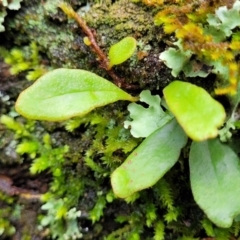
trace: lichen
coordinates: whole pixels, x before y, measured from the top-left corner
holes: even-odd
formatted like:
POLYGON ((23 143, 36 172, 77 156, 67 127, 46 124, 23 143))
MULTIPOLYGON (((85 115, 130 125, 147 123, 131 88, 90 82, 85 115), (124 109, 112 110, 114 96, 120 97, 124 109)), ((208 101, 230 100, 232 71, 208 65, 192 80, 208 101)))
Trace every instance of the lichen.
POLYGON ((0 3, 0 32, 1 32, 5 31, 5 27, 3 26, 4 20, 5 16, 6 18, 7 13, 6 9, 13 10, 19 10, 21 6, 20 3, 23 1, 21 0, 15 0, 11 1, 3 0, 0 3))

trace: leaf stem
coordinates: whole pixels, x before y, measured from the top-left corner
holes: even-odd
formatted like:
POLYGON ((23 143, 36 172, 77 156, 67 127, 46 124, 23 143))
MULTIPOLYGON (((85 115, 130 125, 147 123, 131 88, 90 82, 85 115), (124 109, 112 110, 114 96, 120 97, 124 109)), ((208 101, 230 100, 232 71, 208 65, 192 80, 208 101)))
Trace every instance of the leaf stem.
POLYGON ((92 30, 88 27, 86 23, 73 9, 69 4, 62 2, 59 6, 62 10, 68 17, 72 18, 76 21, 88 38, 89 44, 88 44, 96 55, 97 55, 98 59, 97 59, 100 63, 101 67, 106 70, 113 80, 116 85, 121 88, 121 87, 126 88, 133 88, 124 82, 124 79, 117 76, 110 66, 109 61, 106 55, 99 46, 95 38, 95 35, 92 30))

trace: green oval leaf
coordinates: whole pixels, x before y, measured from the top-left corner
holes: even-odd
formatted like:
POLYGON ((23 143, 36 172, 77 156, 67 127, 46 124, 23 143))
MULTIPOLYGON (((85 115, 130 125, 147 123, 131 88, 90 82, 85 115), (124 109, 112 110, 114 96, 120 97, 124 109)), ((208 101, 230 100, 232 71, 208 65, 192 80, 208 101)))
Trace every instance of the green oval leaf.
POLYGON ((75 116, 81 116, 86 114, 95 108, 109 104, 119 100, 137 101, 137 98, 133 97, 117 87, 112 83, 101 77, 93 73, 84 70, 72 69, 56 69, 44 75, 40 78, 31 86, 21 93, 16 102, 16 111, 27 118, 52 121, 59 121, 68 119, 75 116))
POLYGON ((197 203, 203 210, 211 221, 220 227, 230 227, 235 216, 240 215, 240 173, 239 158, 231 148, 225 144, 221 143, 218 139, 214 139, 201 142, 193 142, 190 151, 190 172, 191 186, 194 198, 197 203))
POLYGON ((118 197, 125 198, 136 192, 149 187, 153 185, 175 164, 179 157, 181 148, 186 144, 187 137, 182 129, 175 119, 173 119, 165 125, 154 132, 140 144, 140 146, 133 151, 128 157, 123 164, 114 171, 111 177, 111 182, 114 192, 118 197))
POLYGON ((167 104, 177 119, 179 123, 183 128, 189 137, 196 141, 200 141, 216 137, 218 134, 218 129, 224 122, 226 114, 222 105, 211 97, 209 93, 202 88, 192 84, 185 82, 178 81, 174 81, 167 86, 163 91, 167 104))
POLYGON ((117 65, 122 63, 128 59, 132 56, 136 48, 137 40, 132 37, 125 37, 125 38, 110 47, 109 54, 108 53, 110 64, 109 68, 110 68, 114 65, 117 65))

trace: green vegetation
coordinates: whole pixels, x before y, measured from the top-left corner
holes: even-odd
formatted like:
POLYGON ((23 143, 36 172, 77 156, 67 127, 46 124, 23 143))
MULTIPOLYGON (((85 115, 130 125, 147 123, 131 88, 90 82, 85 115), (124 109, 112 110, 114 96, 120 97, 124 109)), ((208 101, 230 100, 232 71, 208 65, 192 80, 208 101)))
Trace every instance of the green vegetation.
MULTIPOLYGON (((157 54, 170 70, 175 80, 160 90, 156 88, 153 96, 149 90, 143 90, 124 77, 117 77, 122 63, 131 65, 135 57, 140 59, 133 64, 138 64, 147 52, 136 53, 138 46, 144 45, 141 40, 136 40, 132 37, 126 37, 109 47, 108 56, 99 46, 91 30, 69 5, 61 4, 61 8, 69 18, 76 20, 84 33, 83 41, 88 51, 92 50, 97 57, 98 67, 111 77, 113 82, 90 71, 79 69, 58 68, 45 74, 20 94, 15 106, 17 112, 28 119, 66 122, 55 123, 61 137, 54 138, 54 128, 50 130, 49 123, 24 120, 16 113, 1 116, 1 123, 14 132, 17 143, 16 152, 31 163, 30 173, 34 175, 44 174, 51 179, 48 191, 40 196, 42 206, 39 218, 39 231, 46 232, 54 239, 93 239, 99 237, 109 240, 134 239, 176 239, 180 240, 199 239, 203 235, 202 230, 206 231, 206 236, 224 240, 239 236, 240 228, 240 206, 239 193, 240 169, 237 145, 239 138, 236 134, 240 124, 236 116, 240 99, 238 63, 239 47, 239 22, 240 2, 214 1, 210 4, 206 1, 179 1, 173 4, 169 1, 144 0, 147 8, 161 6, 155 18, 155 25, 163 25, 164 37, 171 33, 173 42, 167 41, 167 49, 157 54), (216 76, 215 93, 189 82, 199 79, 209 81, 210 74, 216 76), (226 107, 213 98, 226 93, 230 104, 226 107), (129 116, 126 111, 126 103, 119 100, 133 102, 128 105, 129 116), (64 127, 69 133, 64 137, 64 127), (108 221, 112 221, 114 215, 114 227, 108 221)), ((30 59, 34 62, 25 66, 21 63, 29 61, 20 51, 12 50, 5 55, 5 61, 18 69, 14 73, 37 68, 40 64, 36 45, 30 44, 30 59)), ((6 213, 0 212, 1 234, 11 235, 14 231, 11 221, 4 221, 6 213)), ((10 210, 7 214, 14 215, 10 210)), ((6 201, 6 205, 13 204, 6 201)))
POLYGON ((136 47, 137 41, 132 37, 125 37, 125 38, 121 40, 121 41, 110 47, 108 55, 110 64, 109 63, 109 68, 112 68, 112 66, 120 64, 124 62, 132 56, 136 49, 136 47))
POLYGON ((97 75, 83 70, 65 69, 56 69, 44 75, 29 88, 23 92, 16 104, 16 110, 21 114, 28 118, 42 120, 49 120, 56 121, 65 120, 71 117, 84 115, 97 107, 103 106, 110 103, 120 100, 136 101, 138 99, 131 96, 115 86, 115 85, 97 75), (63 102, 63 104, 59 104, 59 102, 63 102), (78 105, 80 101, 82 105, 78 105))
POLYGON ((37 45, 34 41, 28 46, 24 47, 23 49, 15 48, 11 49, 10 53, 4 48, 0 48, 0 54, 4 59, 5 62, 11 66, 10 71, 10 73, 14 75, 19 74, 19 73, 24 71, 28 72, 26 76, 26 77, 29 81, 34 80, 35 80, 45 73, 47 71, 47 67, 42 64, 41 63, 42 60, 39 54, 39 50, 37 45))
POLYGON ((17 218, 15 211, 19 206, 16 204, 12 204, 14 203, 14 199, 1 192, 0 195, 0 200, 2 203, 4 207, 0 210, 0 236, 2 236, 4 237, 13 235, 15 232, 15 227, 12 225, 11 220, 15 218, 13 217, 17 218), (9 206, 11 206, 11 203, 15 209, 13 209, 9 206))
MULTIPOLYGON (((154 184, 175 164, 179 157, 182 148, 186 145, 187 139, 185 133, 191 138, 196 141, 206 141, 206 145, 209 138, 215 138, 218 134, 218 128, 224 123, 225 117, 225 112, 222 106, 217 102, 204 90, 189 83, 174 81, 163 90, 167 105, 185 131, 184 133, 178 123, 170 118, 168 113, 166 118, 165 114, 159 114, 162 110, 158 110, 156 114, 161 124, 150 130, 146 139, 142 142, 138 148, 134 150, 124 163, 112 174, 111 179, 114 192, 117 196, 124 198, 128 197, 137 191, 150 187, 154 184), (202 119, 204 115, 206 119, 202 119)), ((57 121, 76 116, 81 116, 98 107, 108 104, 117 100, 126 100, 135 101, 138 99, 132 97, 110 83, 94 74, 86 72, 82 70, 58 69, 45 75, 29 88, 22 93, 16 103, 16 110, 27 117, 34 119, 52 120, 57 121), (114 95, 114 99, 112 99, 111 91, 114 95)), ((232 196, 231 191, 233 191, 237 196, 240 189, 236 183, 233 188, 234 189, 221 187, 216 192, 218 181, 212 184, 212 188, 217 199, 224 204, 219 207, 216 203, 215 198, 206 202, 201 200, 201 197, 205 198, 204 187, 200 189, 198 185, 201 184, 201 178, 208 180, 212 173, 204 170, 206 165, 202 164, 202 169, 200 165, 193 171, 191 167, 191 180, 194 196, 196 201, 202 208, 211 220, 221 227, 230 227, 234 218, 240 213, 240 203, 236 196, 234 204, 231 197, 227 200, 225 195, 232 196), (199 183, 195 175, 200 175, 199 183), (228 206, 233 206, 229 210, 228 206)), ((231 170, 219 168, 218 165, 224 165, 225 158, 224 154, 219 155, 215 150, 215 144, 207 144, 210 151, 209 158, 211 163, 208 169, 215 169, 214 175, 218 180, 219 176, 223 186, 232 186, 237 175, 240 175, 240 169, 237 168, 237 159, 233 150, 226 148, 229 154, 234 156, 232 164, 236 169, 236 176, 231 178, 231 170)), ((206 150, 198 151, 191 150, 196 146, 201 146, 202 143, 194 143, 190 149, 190 162, 196 161, 202 162, 205 157, 199 153, 206 153, 206 150)), ((138 116, 143 118, 142 123, 150 119, 143 119, 147 116, 143 114, 138 116)), ((144 125, 136 125, 140 130, 144 125)), ((144 108, 140 108, 140 112, 145 110, 144 108)), ((159 99, 155 98, 158 104, 159 99)), ((222 143, 218 143, 221 148, 222 143)), ((154 123, 158 120, 154 119, 154 123)))
POLYGON ((165 33, 170 34, 174 33, 177 40, 174 44, 176 48, 171 47, 167 50, 160 54, 160 59, 166 62, 166 65, 172 69, 172 74, 176 77, 182 70, 188 78, 198 76, 205 77, 211 73, 217 74, 219 82, 219 88, 215 90, 217 94, 236 93, 239 79, 239 64, 236 58, 240 50, 239 33, 240 1, 237 0, 233 2, 225 1, 214 1, 213 3, 204 1, 196 3, 187 0, 181 2, 177 5, 173 5, 160 11, 155 17, 155 24, 164 26, 165 33), (204 70, 204 65, 208 66, 208 71, 204 70))

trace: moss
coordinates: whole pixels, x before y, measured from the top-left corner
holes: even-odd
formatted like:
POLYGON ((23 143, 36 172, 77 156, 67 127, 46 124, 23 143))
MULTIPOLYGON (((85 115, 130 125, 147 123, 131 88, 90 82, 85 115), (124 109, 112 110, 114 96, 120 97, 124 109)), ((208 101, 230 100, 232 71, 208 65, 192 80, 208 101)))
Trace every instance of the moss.
POLYGON ((10 49, 12 50, 8 52, 5 48, 0 48, 0 56, 4 58, 5 63, 9 64, 11 66, 9 70, 12 75, 15 75, 21 72, 28 72, 26 76, 27 80, 35 80, 41 76, 47 71, 47 67, 43 64, 42 63, 43 61, 39 54, 38 46, 37 46, 35 42, 32 42, 29 46, 25 46, 20 49, 21 48, 16 48, 10 49))
POLYGON ((0 236, 4 237, 13 235, 15 233, 15 229, 11 222, 13 219, 13 208, 12 210, 10 206, 13 205, 14 207, 14 199, 11 197, 1 192, 0 193, 0 204, 1 208, 0 213, 0 236))
POLYGON ((101 44, 103 48, 107 49, 112 45, 127 36, 134 36, 139 42, 139 47, 136 55, 124 64, 116 68, 119 73, 128 78, 128 81, 140 84, 140 89, 157 89, 162 88, 168 84, 171 79, 168 71, 160 62, 158 56, 164 49, 164 44, 158 44, 159 30, 156 29, 153 23, 154 10, 144 7, 140 4, 135 4, 129 0, 116 1, 116 2, 109 6, 103 4, 99 4, 92 7, 85 17, 89 25, 97 31, 98 40, 101 44), (139 58, 137 54, 141 54, 142 51, 146 55, 142 58, 139 58))
POLYGON ((85 18, 90 26, 97 30, 97 32, 101 38, 99 40, 109 46, 123 38, 129 35, 131 35, 137 38, 141 38, 143 40, 150 40, 153 38, 152 34, 153 28, 152 24, 153 20, 150 12, 148 12, 140 5, 135 4, 128 0, 120 0, 122 1, 117 1, 113 4, 109 6, 97 4, 90 9, 85 18))
POLYGON ((64 236, 74 236, 69 233, 70 229, 75 236, 83 235, 83 239, 101 239, 105 237, 109 239, 153 239, 155 231, 156 239, 167 231, 166 239, 175 239, 182 234, 187 236, 190 234, 198 236, 201 229, 200 221, 204 214, 197 208, 188 208, 194 204, 187 181, 184 177, 180 177, 185 166, 178 164, 157 184, 151 189, 145 190, 128 199, 128 203, 115 197, 111 189, 109 178, 114 169, 126 158, 128 152, 134 148, 137 143, 123 127, 123 123, 126 114, 119 105, 114 104, 94 112, 81 119, 73 119, 66 123, 67 128, 72 131, 68 134, 61 123, 50 129, 46 123, 29 122, 21 126, 21 117, 6 125, 15 131, 18 137, 17 150, 26 161, 32 162, 30 170, 36 177, 46 172, 50 183, 49 189, 42 197, 42 211, 39 218, 42 231, 47 228, 51 237, 60 239, 64 236), (34 142, 35 148, 31 147, 34 142), (74 216, 69 218, 69 214, 74 216), (68 148, 64 147, 67 143, 68 148))
MULTIPOLYGON (((19 196, 11 197, 24 207, 21 213, 25 216, 24 220, 9 221, 5 222, 6 229, 14 226, 22 238, 30 238, 29 234, 26 229, 31 229, 32 237, 38 235, 36 224, 39 224, 41 233, 52 239, 65 236, 69 238, 83 234, 83 239, 147 239, 195 239, 215 234, 220 240, 221 236, 238 235, 240 227, 237 221, 233 227, 224 231, 211 225, 201 211, 194 202, 190 189, 186 159, 182 156, 170 172, 159 182, 153 187, 136 194, 125 200, 116 198, 112 192, 109 179, 112 172, 123 162, 127 155, 139 142, 132 138, 127 130, 123 128, 123 122, 127 116, 125 103, 113 104, 92 113, 81 119, 77 118, 64 123, 52 123, 28 121, 16 115, 12 107, 17 95, 26 86, 25 74, 21 73, 16 77, 10 77, 9 70, 7 66, 0 62, 0 70, 1 106, 0 113, 9 116, 8 123, 1 124, 0 157, 3 166, 2 171, 10 175, 20 187, 26 186, 31 190, 27 182, 35 180, 44 184, 36 187, 42 195, 42 202, 38 202, 34 208, 33 202, 21 200, 19 196), (18 172, 11 173, 11 168, 18 172), (33 210, 27 212, 23 210, 33 210)), ((122 65, 114 68, 119 75, 139 84, 140 88, 151 89, 157 91, 171 81, 171 72, 158 60, 159 53, 165 49, 166 45, 160 31, 153 26, 153 11, 139 3, 135 4, 126 0, 118 1, 95 1, 90 10, 85 16, 86 21, 95 31, 100 44, 106 51, 111 45, 127 35, 131 35, 138 39, 138 50, 134 56, 122 65)), ((40 57, 48 60, 47 64, 53 68, 60 67, 82 68, 87 69, 104 76, 104 71, 99 68, 95 56, 83 42, 83 35, 76 23, 70 20, 56 7, 57 1, 44 1, 45 5, 36 0, 23 2, 23 7, 14 17, 8 16, 6 20, 7 40, 18 47, 26 46, 33 41, 38 44, 40 57)), ((0 213, 0 220, 6 216, 11 220, 11 214, 16 202, 9 202, 4 200, 2 204, 7 210, 5 215, 0 213)), ((75 1, 70 1, 76 10, 85 5, 75 1)), ((6 44, 7 49, 13 48, 6 44)))
POLYGON ((39 47, 40 51, 45 53, 50 61, 50 64, 54 67, 62 67, 81 68, 81 64, 85 60, 81 60, 85 55, 84 51, 85 47, 82 40, 74 39, 74 35, 72 31, 74 29, 74 25, 70 28, 65 28, 63 24, 64 20, 66 23, 66 18, 60 10, 56 8, 58 1, 50 1, 46 2, 46 5, 42 5, 39 1, 35 4, 29 4, 25 3, 22 10, 13 18, 15 20, 9 19, 8 26, 8 33, 7 38, 14 39, 15 44, 22 45, 23 43, 36 42, 39 47), (15 31, 20 31, 23 33, 21 35, 15 36, 15 31), (76 47, 77 49, 83 48, 83 52, 82 50, 76 51, 76 47))
POLYGON ((238 61, 236 57, 238 54, 240 44, 238 36, 238 30, 237 28, 239 24, 237 20, 239 17, 239 1, 216 1, 210 2, 204 1, 194 2, 186 0, 173 5, 164 6, 155 17, 154 21, 156 25, 162 25, 166 34, 174 34, 177 41, 173 44, 179 48, 176 52, 175 48, 170 48, 160 55, 160 59, 164 61, 169 67, 173 69, 172 74, 177 77, 180 71, 183 71, 187 77, 192 77, 199 76, 204 78, 210 73, 214 73, 218 80, 218 87, 214 92, 219 95, 230 94, 234 95, 236 93, 238 84, 238 61), (171 64, 168 57, 174 55, 173 59, 179 58, 186 59, 181 69, 177 70, 176 64, 171 64), (224 13, 225 18, 221 18, 224 13))
MULTIPOLYGON (((84 16, 89 26, 95 30, 100 46, 107 52, 110 46, 126 36, 133 36, 141 43, 135 55, 128 61, 122 65, 114 68, 118 75, 127 79, 127 81, 140 85, 140 88, 157 89, 162 88, 168 84, 171 79, 169 71, 158 59, 159 52, 163 51, 165 47, 164 43, 159 43, 159 31, 154 27, 153 20, 153 13, 147 8, 143 8, 143 5, 133 3, 129 0, 121 0, 114 3, 99 3, 92 5, 89 10, 84 16)), ((84 35, 77 25, 73 20, 67 20, 66 16, 62 13, 60 9, 56 8, 58 1, 46 1, 45 4, 24 2, 23 6, 20 12, 15 15, 13 19, 8 19, 7 23, 8 39, 18 45, 24 44, 35 41, 39 47, 41 54, 46 54, 50 65, 54 68, 61 67, 85 69, 89 70, 109 79, 111 78, 100 68, 95 56, 88 47, 84 44, 83 39, 84 35), (15 32, 21 32, 21 34, 16 35, 15 32)), ((73 7, 77 10, 80 6, 73 3, 73 7)), ((81 13, 81 7, 78 12, 81 13)))

